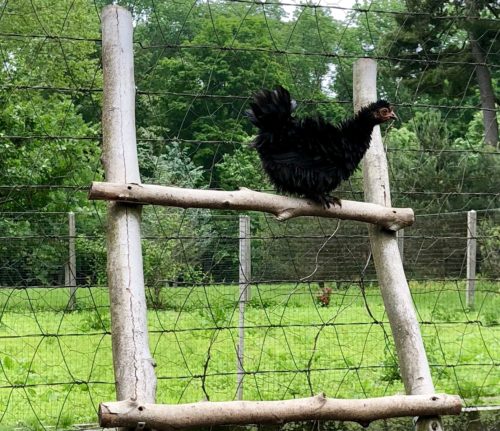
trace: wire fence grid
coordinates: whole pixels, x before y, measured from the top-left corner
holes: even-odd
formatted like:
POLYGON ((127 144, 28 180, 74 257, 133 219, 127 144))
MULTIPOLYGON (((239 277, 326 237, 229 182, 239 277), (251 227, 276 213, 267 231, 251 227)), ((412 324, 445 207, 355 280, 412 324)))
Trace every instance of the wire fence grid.
MULTIPOLYGON (((498 92, 500 56, 498 17, 487 7, 480 11, 442 7, 439 11, 412 10, 402 1, 304 4, 239 0, 157 2, 136 0, 119 2, 134 12, 138 148, 143 182, 190 187, 230 189, 243 187, 272 192, 248 144, 254 133, 244 114, 255 90, 283 83, 298 101, 297 115, 321 114, 337 122, 352 112, 352 63, 365 55, 379 60, 379 93, 394 104, 401 120, 382 131, 390 168, 393 205, 414 207, 417 223, 399 234, 399 243, 437 391, 460 394, 468 407, 500 406, 500 283, 500 168, 498 147, 485 141, 483 114, 499 110, 482 104, 476 70, 489 71, 494 91, 498 92), (483 49, 481 62, 467 51, 473 33, 483 49), (475 241, 475 274, 472 281, 467 267, 471 240, 475 241), (476 209, 476 235, 469 234, 468 211, 476 209)), ((0 315, 0 426, 38 429, 49 426, 64 429, 95 421, 98 403, 115 398, 106 271, 106 205, 86 200, 89 182, 104 178, 100 164, 102 76, 100 60, 100 9, 107 1, 65 0, 21 0, 0 4, 0 315), (70 211, 75 214, 75 232, 70 231, 70 211)), ((363 398, 404 392, 389 325, 378 289, 366 226, 351 222, 314 218, 278 222, 264 214, 250 213, 250 237, 240 236, 239 215, 224 212, 144 207, 142 231, 151 351, 157 364, 158 402, 175 403, 208 400, 295 398, 323 392, 332 397, 363 398), (240 242, 250 241, 251 274, 244 300, 245 323, 241 328, 240 242), (239 347, 243 328, 244 350, 239 347)), ((363 200, 362 179, 359 171, 335 193, 342 198, 363 200)))

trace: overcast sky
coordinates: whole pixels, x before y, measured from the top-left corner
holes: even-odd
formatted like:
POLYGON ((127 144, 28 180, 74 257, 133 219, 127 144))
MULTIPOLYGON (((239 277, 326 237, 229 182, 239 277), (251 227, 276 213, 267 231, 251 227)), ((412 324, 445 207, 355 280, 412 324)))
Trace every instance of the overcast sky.
MULTIPOLYGON (((344 8, 349 8, 353 6, 356 0, 315 0, 312 2, 321 6, 338 6, 344 8)), ((349 11, 345 10, 332 8, 330 10, 333 17, 339 20, 343 20, 349 11)), ((290 16, 293 12, 294 7, 290 6, 284 6, 284 8, 290 16)), ((298 0, 282 0, 286 3, 295 3, 299 4, 301 2, 298 0)))

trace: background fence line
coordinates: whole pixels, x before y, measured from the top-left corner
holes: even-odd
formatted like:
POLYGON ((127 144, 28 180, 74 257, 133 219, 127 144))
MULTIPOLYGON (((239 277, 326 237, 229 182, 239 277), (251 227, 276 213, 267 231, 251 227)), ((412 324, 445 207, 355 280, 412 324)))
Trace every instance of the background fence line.
MULTIPOLYGON (((481 224, 496 223, 500 220, 500 209, 422 215, 417 215, 417 225, 399 231, 398 242, 410 280, 467 280, 467 295, 473 303, 474 284, 477 266, 480 279, 498 280, 499 275, 497 250, 484 243, 493 237, 481 232, 481 224), (438 234, 429 231, 437 224, 430 217, 438 216, 444 220, 447 227, 438 234), (426 249, 427 256, 422 255, 421 249, 426 249)), ((203 236, 194 231, 187 235, 147 234, 143 236, 143 241, 166 240, 175 240, 191 247, 193 242, 213 239, 215 234, 218 240, 233 242, 233 258, 217 262, 217 256, 204 255, 198 263, 207 270, 212 283, 239 283, 242 291, 246 291, 247 300, 251 299, 249 286, 253 282, 279 283, 293 280, 287 272, 286 267, 275 266, 274 271, 265 261, 267 256, 280 253, 285 248, 308 268, 315 268, 318 255, 314 254, 326 240, 331 241, 328 229, 310 227, 305 229, 301 222, 289 222, 284 230, 278 230, 283 223, 275 223, 270 216, 259 216, 253 221, 260 224, 263 219, 268 226, 255 235, 250 235, 251 216, 240 216, 241 225, 232 231, 228 229, 203 236), (258 249, 258 255, 251 258, 250 245, 258 249), (245 274, 250 274, 252 265, 256 268, 251 282, 245 274), (239 246, 239 255, 236 259, 236 251, 239 246)), ((64 273, 64 282, 59 285, 69 287, 70 301, 74 301, 74 286, 85 286, 91 270, 103 272, 105 262, 101 260, 101 267, 89 268, 88 255, 80 256, 74 240, 89 240, 102 239, 104 232, 90 234, 77 227, 79 219, 83 222, 90 217, 86 214, 34 212, 0 212, 0 218, 21 224, 27 221, 34 226, 38 224, 54 227, 53 233, 47 230, 37 235, 2 236, 2 240, 12 245, 4 249, 4 257, 17 248, 10 241, 18 241, 21 248, 36 248, 36 243, 51 240, 68 244, 54 255, 59 262, 43 271, 53 271, 52 281, 45 284, 34 281, 35 275, 12 278, 9 274, 10 266, 4 265, 0 271, 0 287, 56 287, 63 279, 59 274, 64 273)), ((354 248, 362 249, 361 245, 352 247, 354 241, 365 245, 361 258, 366 256, 368 237, 362 227, 352 222, 343 222, 334 240, 336 250, 330 249, 328 242, 319 253, 328 259, 316 276, 318 270, 304 282, 316 281, 325 282, 354 280, 358 273, 362 259, 352 266, 347 266, 349 259, 342 261, 338 270, 332 269, 331 264, 346 254, 353 256, 354 248)), ((181 278, 169 278, 160 280, 167 285, 182 286, 193 282, 185 283, 181 278)), ((215 220, 235 222, 237 215, 214 216, 215 220)), ((188 272, 187 265, 194 263, 185 260, 186 269, 180 269, 179 273, 188 272)), ((322 222, 326 227, 338 221, 322 222)), ((372 273, 367 281, 375 281, 372 273)))

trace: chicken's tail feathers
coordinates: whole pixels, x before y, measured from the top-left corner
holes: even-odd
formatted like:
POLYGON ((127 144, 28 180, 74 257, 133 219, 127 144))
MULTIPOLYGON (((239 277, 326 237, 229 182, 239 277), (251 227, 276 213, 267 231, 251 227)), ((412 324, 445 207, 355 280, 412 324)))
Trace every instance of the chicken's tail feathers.
POLYGON ((246 111, 246 114, 252 124, 253 124, 262 131, 269 132, 280 129, 290 120, 292 111, 295 109, 296 103, 291 97, 289 92, 284 88, 280 86, 273 90, 262 90, 255 94, 253 101, 250 105, 250 109, 246 111))

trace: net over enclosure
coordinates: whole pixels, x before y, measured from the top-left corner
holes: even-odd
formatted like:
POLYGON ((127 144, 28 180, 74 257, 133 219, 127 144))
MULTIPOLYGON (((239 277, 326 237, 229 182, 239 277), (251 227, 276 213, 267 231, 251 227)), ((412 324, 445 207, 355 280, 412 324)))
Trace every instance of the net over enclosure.
MULTIPOLYGON (((374 1, 361 5, 327 2, 318 5, 238 0, 157 2, 147 1, 118 2, 133 11, 137 140, 141 182, 201 189, 235 190, 239 187, 273 193, 250 143, 256 131, 244 116, 251 96, 260 88, 286 87, 297 101, 296 116, 323 115, 335 123, 352 114, 352 71, 355 60, 368 56, 378 61, 378 94, 392 102, 400 120, 381 129, 388 160, 393 207, 413 207, 416 223, 398 232, 400 250, 423 337, 436 391, 461 395, 467 407, 499 407, 500 172, 497 114, 500 50, 495 2, 434 3, 426 9, 403 1, 374 1)), ((0 339, 0 426, 11 427, 69 426, 95 422, 98 402, 115 399, 106 260, 106 204, 87 200, 88 184, 105 179, 101 163, 102 51, 100 7, 108 2, 22 0, 3 4, 0 15, 0 161, 0 339)), ((404 392, 394 345, 375 274, 366 224, 313 217, 278 222, 272 216, 252 211, 244 215, 220 210, 143 207, 141 229, 150 349, 156 365, 157 403, 301 398, 324 392, 329 397, 365 399, 404 392), (239 319, 243 302, 244 326, 239 319)), ((363 201, 363 176, 360 170, 334 193, 342 199, 363 201)))

